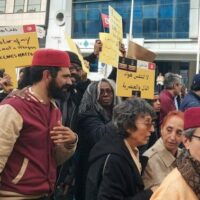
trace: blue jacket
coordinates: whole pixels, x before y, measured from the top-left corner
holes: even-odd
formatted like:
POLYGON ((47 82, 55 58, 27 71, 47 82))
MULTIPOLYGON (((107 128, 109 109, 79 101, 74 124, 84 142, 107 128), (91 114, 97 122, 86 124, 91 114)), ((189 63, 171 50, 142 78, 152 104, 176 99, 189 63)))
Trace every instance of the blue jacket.
POLYGON ((200 107, 200 96, 198 96, 195 92, 191 91, 189 91, 187 95, 186 95, 181 103, 180 108, 181 111, 185 111, 187 109, 191 107, 200 107))

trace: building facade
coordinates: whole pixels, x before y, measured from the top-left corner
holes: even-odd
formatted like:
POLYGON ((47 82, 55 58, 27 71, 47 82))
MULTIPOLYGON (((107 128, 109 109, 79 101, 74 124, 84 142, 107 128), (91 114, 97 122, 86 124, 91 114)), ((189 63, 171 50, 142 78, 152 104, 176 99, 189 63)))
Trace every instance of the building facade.
MULTIPOLYGON (((15 26, 29 24, 34 24, 38 25, 39 31, 44 31, 44 29, 47 25, 48 23, 48 19, 49 1, 47 0, 0 0, 0 26, 15 26)), ((40 37, 39 40, 41 46, 43 47, 45 46, 45 34, 43 34, 44 36, 40 37)))
MULTIPOLYGON (((44 37, 40 39, 40 45, 48 47, 63 49, 67 48, 64 36, 64 32, 73 37, 83 53, 88 53, 92 52, 93 46, 95 41, 98 37, 99 32, 109 31, 103 29, 100 16, 101 13, 108 14, 108 5, 111 5, 122 16, 123 22, 123 31, 124 39, 129 31, 130 21, 131 0, 0 0, 0 26, 7 26, 29 24, 35 24, 47 31, 44 37)), ((182 75, 186 84, 189 85, 191 77, 195 72, 196 68, 197 46, 200 0, 134 0, 133 28, 132 31, 134 39, 143 41, 144 47, 156 53, 157 72, 165 73, 171 71, 182 75)))
MULTIPOLYGON (((164 74, 169 71, 181 74, 186 85, 190 85, 190 80, 196 69, 197 48, 199 5, 199 0, 134 0, 133 29, 132 28, 133 38, 144 38, 144 47, 156 53, 157 73, 161 72, 164 74)), ((73 0, 73 20, 72 37, 77 39, 82 47, 87 53, 87 46, 90 46, 90 42, 89 38, 98 38, 98 33, 105 31, 102 26, 100 15, 102 13, 108 14, 108 5, 110 5, 117 10, 122 17, 123 21, 123 29, 124 39, 129 32, 131 5, 131 0, 73 0)))

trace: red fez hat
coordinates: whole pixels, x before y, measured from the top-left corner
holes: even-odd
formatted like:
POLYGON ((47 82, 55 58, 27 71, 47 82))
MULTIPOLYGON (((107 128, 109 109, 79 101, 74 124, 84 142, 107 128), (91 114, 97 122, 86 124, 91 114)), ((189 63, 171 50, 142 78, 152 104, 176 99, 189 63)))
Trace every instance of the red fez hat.
POLYGON ((42 48, 44 49, 39 49, 34 52, 32 60, 32 66, 46 66, 63 67, 69 67, 70 65, 70 60, 69 56, 66 52, 59 50, 52 49, 48 49, 42 48))
POLYGON ((184 113, 184 130, 191 128, 195 128, 200 127, 200 107, 194 107, 187 109, 184 113))

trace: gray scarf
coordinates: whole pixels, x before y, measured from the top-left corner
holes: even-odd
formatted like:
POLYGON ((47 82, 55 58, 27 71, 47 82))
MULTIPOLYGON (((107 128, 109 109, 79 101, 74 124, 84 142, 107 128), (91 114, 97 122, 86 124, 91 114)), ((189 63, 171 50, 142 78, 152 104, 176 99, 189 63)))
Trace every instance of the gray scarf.
POLYGON ((96 110, 96 111, 101 113, 104 117, 107 116, 105 109, 99 104, 98 99, 99 101, 100 89, 100 85, 102 81, 104 81, 108 82, 111 86, 113 90, 114 95, 113 96, 113 107, 122 101, 120 97, 116 97, 116 95, 115 82, 109 79, 103 79, 100 81, 96 81, 91 83, 87 88, 85 92, 81 101, 81 103, 79 109, 79 114, 85 113, 86 111, 91 110, 96 110))

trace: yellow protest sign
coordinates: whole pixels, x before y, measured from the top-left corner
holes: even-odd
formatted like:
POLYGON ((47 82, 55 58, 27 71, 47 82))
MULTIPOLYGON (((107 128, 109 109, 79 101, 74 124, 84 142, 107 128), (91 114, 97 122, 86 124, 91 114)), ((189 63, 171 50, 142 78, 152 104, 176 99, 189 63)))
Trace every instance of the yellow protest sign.
POLYGON ((110 34, 119 41, 121 42, 123 38, 122 20, 122 18, 117 12, 117 11, 110 6, 109 7, 109 26, 110 34))
POLYGON ((37 37, 35 25, 23 25, 25 26, 13 27, 1 27, 0 30, 0 68, 4 68, 6 73, 10 75, 14 84, 15 87, 17 82, 16 79, 16 69, 14 68, 18 67, 27 66, 31 64, 33 53, 38 47, 39 49, 38 39, 37 37))
POLYGON ((111 65, 115 67, 119 66, 118 65, 119 55, 119 44, 118 40, 111 35, 112 34, 106 33, 101 33, 100 32, 99 37, 103 44, 102 49, 102 50, 99 55, 99 61, 103 63, 111 65))
POLYGON ((82 67, 84 72, 89 73, 89 70, 85 65, 83 57, 79 51, 76 45, 72 39, 65 33, 65 38, 70 50, 71 51, 78 55, 80 62, 81 60, 82 67))
POLYGON ((147 99, 153 99, 154 95, 154 90, 155 70, 155 64, 153 63, 146 62, 142 61, 125 58, 120 58, 119 69, 118 67, 117 74, 117 78, 116 82, 117 86, 117 90, 116 92, 118 96, 126 97, 137 96, 147 99), (124 59, 128 59, 128 61, 126 60, 122 60, 124 59))

